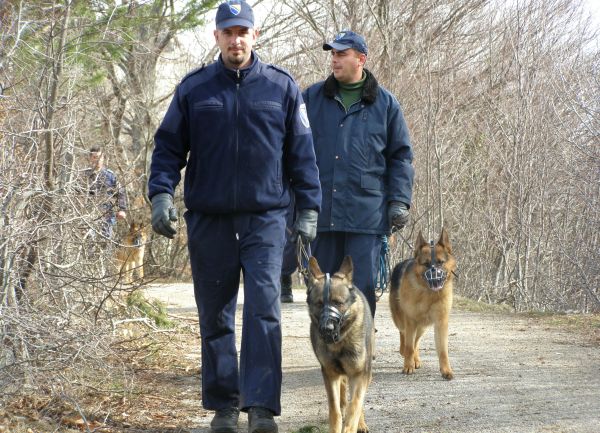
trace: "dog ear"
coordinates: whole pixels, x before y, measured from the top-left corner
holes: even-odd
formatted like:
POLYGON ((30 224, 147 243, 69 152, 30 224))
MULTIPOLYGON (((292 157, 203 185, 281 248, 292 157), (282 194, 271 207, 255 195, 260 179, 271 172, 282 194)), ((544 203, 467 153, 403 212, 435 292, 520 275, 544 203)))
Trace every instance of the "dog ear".
POLYGON ((414 254, 416 258, 419 255, 420 251, 423 246, 427 245, 427 243, 424 238, 421 231, 419 231, 415 244, 415 249, 414 254))
POLYGON ((438 245, 442 246, 447 252, 451 254, 452 252, 452 247, 449 238, 448 234, 445 228, 443 228, 440 237, 438 241, 438 245))
POLYGON ((308 266, 309 274, 313 279, 317 279, 323 277, 323 274, 324 275, 319 266, 316 258, 312 256, 309 259, 308 266))
POLYGON ((344 258, 340 268, 337 273, 343 274, 350 284, 353 280, 353 264, 352 259, 350 255, 346 255, 344 258))

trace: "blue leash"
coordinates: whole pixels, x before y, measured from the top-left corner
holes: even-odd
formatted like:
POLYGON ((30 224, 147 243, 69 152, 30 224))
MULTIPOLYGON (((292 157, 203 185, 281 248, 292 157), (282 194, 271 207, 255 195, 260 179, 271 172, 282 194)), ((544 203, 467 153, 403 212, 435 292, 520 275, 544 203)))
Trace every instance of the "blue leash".
POLYGON ((376 300, 378 301, 383 294, 387 289, 389 282, 391 270, 390 259, 390 250, 388 240, 388 236, 382 234, 382 242, 380 252, 379 260, 379 264, 377 274, 375 278, 375 290, 376 300))

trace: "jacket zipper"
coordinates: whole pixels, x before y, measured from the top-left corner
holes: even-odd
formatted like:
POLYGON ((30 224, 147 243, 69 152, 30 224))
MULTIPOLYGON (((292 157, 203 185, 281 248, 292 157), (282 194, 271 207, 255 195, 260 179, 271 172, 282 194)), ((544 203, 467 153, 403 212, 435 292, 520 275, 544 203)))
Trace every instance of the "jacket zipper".
POLYGON ((235 133, 235 151, 234 180, 233 184, 234 186, 234 210, 237 210, 237 205, 238 179, 237 172, 238 174, 239 151, 239 99, 240 79, 241 75, 239 69, 236 70, 237 78, 236 84, 235 109, 235 127, 234 125, 235 133))

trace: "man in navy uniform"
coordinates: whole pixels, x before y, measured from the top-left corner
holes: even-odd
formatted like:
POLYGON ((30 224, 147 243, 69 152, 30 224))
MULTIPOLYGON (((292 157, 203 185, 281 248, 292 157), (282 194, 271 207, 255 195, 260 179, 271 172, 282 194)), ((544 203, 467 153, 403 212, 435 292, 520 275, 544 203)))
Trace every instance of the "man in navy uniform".
POLYGON ((104 152, 98 147, 92 147, 89 152, 90 168, 86 169, 84 175, 86 179, 88 192, 90 195, 94 196, 102 213, 101 218, 101 233, 106 239, 111 239, 113 235, 113 229, 116 224, 118 219, 126 219, 127 203, 126 195, 124 188, 120 185, 114 172, 104 166, 104 152))
POLYGON ((250 433, 269 433, 279 431, 273 417, 280 414, 281 378, 280 274, 285 241, 286 213, 292 190, 296 200, 297 216, 294 225, 295 236, 308 242, 315 238, 321 194, 311 132, 302 97, 296 83, 286 71, 260 61, 252 48, 258 36, 251 7, 243 0, 232 0, 218 6, 214 35, 221 52, 218 61, 187 75, 178 86, 167 112, 156 134, 149 179, 149 196, 152 202, 152 224, 155 232, 171 238, 176 234, 173 195, 181 177, 180 172, 185 166, 184 195, 189 251, 202 340, 202 391, 204 408, 217 411, 211 423, 212 431, 218 433, 236 432, 240 410, 248 413, 250 433), (244 305, 239 369, 235 341, 235 316, 240 270, 243 274, 244 305))
POLYGON ((361 35, 348 30, 340 32, 332 42, 323 45, 323 49, 331 52, 332 73, 326 80, 310 86, 303 94, 315 139, 315 146, 323 195, 322 211, 318 218, 318 235, 312 246, 312 254, 316 257, 323 272, 333 273, 338 269, 346 255, 351 255, 354 266, 354 284, 366 295, 373 317, 376 307, 375 284, 383 235, 392 230, 401 229, 408 221, 412 193, 414 170, 412 165, 413 153, 408 131, 399 103, 391 93, 379 85, 372 73, 364 68, 368 53, 367 44, 361 35))

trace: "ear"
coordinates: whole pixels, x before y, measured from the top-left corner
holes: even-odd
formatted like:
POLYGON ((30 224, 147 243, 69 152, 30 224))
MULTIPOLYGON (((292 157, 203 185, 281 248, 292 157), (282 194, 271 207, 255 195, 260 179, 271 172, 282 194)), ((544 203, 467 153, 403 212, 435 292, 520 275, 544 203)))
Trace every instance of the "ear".
POLYGON ((359 58, 359 66, 360 66, 364 67, 366 63, 367 59, 367 56, 363 53, 359 53, 358 60, 359 58))
POLYGON ((319 266, 317 261, 315 257, 311 256, 309 259, 308 266, 309 273, 312 278, 315 279, 321 278, 324 275, 319 266))
POLYGON ((351 283, 353 280, 353 264, 352 259, 350 255, 346 255, 344 258, 340 268, 337 273, 340 273, 344 275, 347 280, 351 283))
POLYGON ((445 228, 443 228, 440 237, 438 241, 438 245, 442 246, 448 253, 452 253, 452 247, 449 238, 448 234, 445 228))
POLYGON ((424 238, 421 231, 418 232, 417 238, 415 242, 415 249, 414 254, 416 258, 419 255, 420 251, 423 246, 427 245, 427 243, 424 238))

